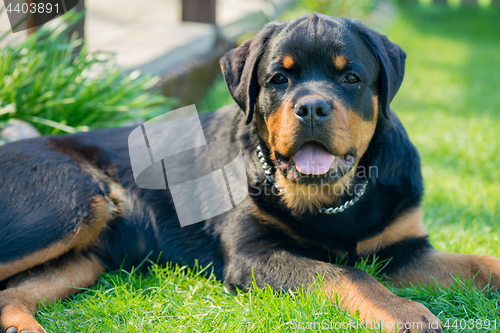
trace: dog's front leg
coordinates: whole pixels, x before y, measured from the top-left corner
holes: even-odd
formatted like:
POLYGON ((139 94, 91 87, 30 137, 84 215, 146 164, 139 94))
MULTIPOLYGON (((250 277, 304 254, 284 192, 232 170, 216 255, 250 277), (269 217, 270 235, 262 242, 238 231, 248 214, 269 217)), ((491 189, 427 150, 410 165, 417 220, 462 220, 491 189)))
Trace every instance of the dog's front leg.
POLYGON ((398 327, 400 332, 442 332, 439 320, 425 307, 419 303, 396 296, 380 283, 363 271, 355 268, 339 266, 311 259, 283 249, 273 249, 266 250, 260 249, 259 253, 234 255, 226 267, 225 276, 225 282, 244 290, 250 286, 254 277, 258 286, 270 285, 274 290, 296 290, 304 286, 311 286, 314 282, 320 276, 328 298, 352 314, 359 309, 359 318, 364 322, 372 325, 376 322, 382 322, 386 332, 394 332, 394 328, 398 327))

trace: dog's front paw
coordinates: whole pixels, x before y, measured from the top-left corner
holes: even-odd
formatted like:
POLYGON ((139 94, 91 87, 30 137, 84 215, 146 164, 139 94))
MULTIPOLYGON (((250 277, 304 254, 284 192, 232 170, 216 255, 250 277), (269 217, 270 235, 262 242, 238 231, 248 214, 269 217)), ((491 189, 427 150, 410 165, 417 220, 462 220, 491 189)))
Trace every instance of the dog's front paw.
POLYGON ((1 317, 0 332, 11 333, 47 333, 39 323, 30 315, 24 311, 20 307, 11 305, 6 305, 1 311, 1 317))
POLYGON ((388 302, 379 302, 363 307, 364 311, 360 310, 360 318, 366 326, 381 330, 385 332, 412 333, 420 333, 424 332, 433 333, 443 333, 440 320, 435 316, 424 306, 417 302, 398 297, 388 302))

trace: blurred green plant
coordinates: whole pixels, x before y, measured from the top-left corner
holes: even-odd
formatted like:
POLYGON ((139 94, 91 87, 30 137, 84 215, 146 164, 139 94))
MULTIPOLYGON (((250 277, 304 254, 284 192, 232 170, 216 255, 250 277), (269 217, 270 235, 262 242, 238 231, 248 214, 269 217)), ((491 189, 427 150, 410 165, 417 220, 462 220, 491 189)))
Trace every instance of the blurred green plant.
POLYGON ((340 17, 361 17, 369 13, 375 7, 379 0, 339 0, 335 1, 329 0, 297 0, 295 4, 283 14, 281 18, 282 20, 291 19, 307 14, 311 14, 313 12, 340 17))
MULTIPOLYGON (((68 39, 68 32, 83 14, 70 11, 62 17, 59 23, 46 24, 24 41, 16 45, 9 45, 0 50, 0 130, 10 119, 18 119, 28 121, 40 130, 42 134, 70 133, 87 130, 91 128, 112 127, 149 119, 165 112, 172 105, 171 100, 164 97, 157 91, 151 89, 160 78, 140 74, 137 70, 125 76, 115 65, 111 56, 104 53, 89 54, 85 43, 74 35, 68 39), (74 50, 82 45, 80 53, 74 50)), ((0 41, 6 36, 0 37, 0 41)))
POLYGON ((213 84, 207 92, 204 98, 201 102, 198 108, 198 113, 205 113, 233 103, 235 103, 229 92, 223 77, 219 75, 214 80, 213 84))

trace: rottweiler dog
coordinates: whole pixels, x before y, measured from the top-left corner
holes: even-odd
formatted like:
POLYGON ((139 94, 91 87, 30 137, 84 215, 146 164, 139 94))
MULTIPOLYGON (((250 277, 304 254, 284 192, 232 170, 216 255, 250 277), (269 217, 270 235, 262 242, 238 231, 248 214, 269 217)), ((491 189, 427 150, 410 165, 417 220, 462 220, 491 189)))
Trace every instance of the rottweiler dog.
POLYGON ((107 129, 62 136, 50 136, 11 143, 0 148, 0 291, 1 332, 46 332, 33 317, 39 304, 61 299, 80 291, 71 287, 91 287, 103 270, 136 267, 149 254, 160 262, 212 264, 214 274, 231 288, 248 289, 254 280, 260 286, 270 285, 275 291, 296 290, 303 286, 314 286, 325 291, 325 296, 351 313, 358 311, 360 319, 367 323, 384 322, 387 332, 394 326, 401 332, 442 332, 441 323, 428 309, 419 303, 396 296, 364 271, 351 267, 358 259, 375 255, 387 263, 383 271, 394 285, 432 284, 434 280, 447 287, 458 274, 465 279, 474 274, 477 286, 500 286, 500 259, 488 256, 452 254, 437 251, 429 243, 420 208, 423 189, 419 155, 389 104, 403 81, 406 54, 400 47, 358 21, 312 14, 294 20, 269 23, 256 36, 221 58, 222 72, 235 104, 201 116, 201 122, 207 141, 225 141, 239 145, 246 165, 249 194, 236 208, 208 220, 181 228, 169 190, 142 190, 134 182, 127 144, 132 128, 107 129), (343 259, 344 265, 334 264, 343 259))

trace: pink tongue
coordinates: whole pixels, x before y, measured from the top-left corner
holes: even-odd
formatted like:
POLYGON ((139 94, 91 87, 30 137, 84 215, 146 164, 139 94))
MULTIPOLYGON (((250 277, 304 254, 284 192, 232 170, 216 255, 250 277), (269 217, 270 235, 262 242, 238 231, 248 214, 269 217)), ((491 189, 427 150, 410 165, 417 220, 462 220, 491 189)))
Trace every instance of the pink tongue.
POLYGON ((318 175, 325 174, 329 169, 335 158, 335 156, 329 153, 325 148, 318 144, 310 142, 303 145, 296 153, 293 157, 296 167, 297 171, 303 174, 309 174, 318 175))

